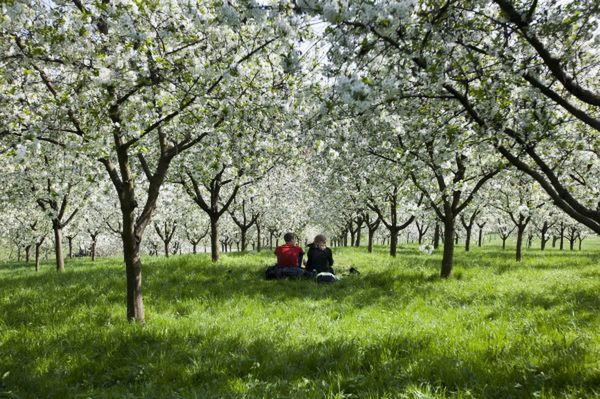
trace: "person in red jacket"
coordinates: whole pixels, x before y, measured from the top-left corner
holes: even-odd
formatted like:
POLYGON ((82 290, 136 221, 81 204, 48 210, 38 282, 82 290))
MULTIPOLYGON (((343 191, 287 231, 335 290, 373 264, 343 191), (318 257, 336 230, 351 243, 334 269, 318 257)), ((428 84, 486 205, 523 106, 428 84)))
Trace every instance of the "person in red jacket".
POLYGON ((274 252, 277 258, 277 267, 301 267, 303 258, 304 252, 301 247, 297 246, 295 240, 295 235, 292 233, 285 233, 284 238, 285 244, 282 245, 276 248, 274 252))

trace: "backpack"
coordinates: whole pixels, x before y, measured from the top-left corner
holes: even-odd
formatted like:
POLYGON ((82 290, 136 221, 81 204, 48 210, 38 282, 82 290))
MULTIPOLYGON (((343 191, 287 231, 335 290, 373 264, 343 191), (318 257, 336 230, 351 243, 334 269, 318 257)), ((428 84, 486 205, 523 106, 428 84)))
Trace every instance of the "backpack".
POLYGON ((322 273, 318 273, 316 277, 316 281, 319 283, 331 283, 335 282, 339 280, 339 278, 333 274, 328 272, 320 272, 322 273))
POLYGON ((271 266, 266 269, 265 274, 265 278, 268 280, 288 278, 313 277, 312 273, 298 267, 287 267, 271 266))

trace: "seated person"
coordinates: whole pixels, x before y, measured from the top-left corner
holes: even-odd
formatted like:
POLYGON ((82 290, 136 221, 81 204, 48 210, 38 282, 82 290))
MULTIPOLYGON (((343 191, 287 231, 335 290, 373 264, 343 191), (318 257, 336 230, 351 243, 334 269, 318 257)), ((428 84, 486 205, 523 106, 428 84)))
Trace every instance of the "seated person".
POLYGON ((307 270, 314 270, 318 273, 326 272, 335 274, 332 268, 333 263, 334 263, 331 249, 326 246, 326 240, 325 236, 320 234, 316 236, 313 243, 309 245, 309 248, 307 254, 308 259, 305 266, 307 270))
POLYGON ((295 235, 292 233, 285 233, 284 238, 285 244, 282 245, 276 248, 274 252, 277 258, 277 267, 294 267, 298 268, 301 266, 304 253, 301 247, 297 246, 295 240, 295 235))

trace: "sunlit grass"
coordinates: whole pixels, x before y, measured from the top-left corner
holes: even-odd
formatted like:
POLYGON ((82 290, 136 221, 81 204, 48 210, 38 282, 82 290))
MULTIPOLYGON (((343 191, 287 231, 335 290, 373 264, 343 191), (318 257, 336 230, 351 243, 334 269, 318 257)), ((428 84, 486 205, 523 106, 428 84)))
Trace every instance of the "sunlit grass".
POLYGON ((129 325, 124 318, 124 270, 120 259, 68 260, 66 273, 59 276, 48 262, 38 274, 30 266, 10 264, 0 267, 0 397, 113 398, 135 397, 194 398, 227 397, 275 398, 520 397, 599 397, 600 388, 600 253, 593 251, 528 251, 522 264, 513 261, 514 252, 496 247, 477 249, 467 255, 458 248, 454 277, 447 281, 437 279, 440 255, 422 256, 414 246, 403 246, 397 259, 388 258, 385 248, 377 248, 376 254, 366 254, 364 249, 335 249, 336 269, 341 274, 353 264, 362 274, 349 277, 333 285, 319 285, 310 281, 264 281, 263 268, 272 262, 271 253, 226 255, 216 266, 204 255, 144 259, 144 279, 147 325, 129 325))

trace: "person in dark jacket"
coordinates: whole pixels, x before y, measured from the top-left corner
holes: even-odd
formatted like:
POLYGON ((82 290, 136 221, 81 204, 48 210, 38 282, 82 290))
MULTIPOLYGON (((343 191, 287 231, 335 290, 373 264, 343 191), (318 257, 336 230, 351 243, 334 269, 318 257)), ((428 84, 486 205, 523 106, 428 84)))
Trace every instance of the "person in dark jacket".
POLYGON ((307 270, 314 270, 318 273, 327 272, 335 274, 332 267, 334 262, 331 249, 326 246, 326 239, 324 235, 317 235, 315 238, 313 243, 309 244, 307 255, 307 261, 305 266, 307 270))

